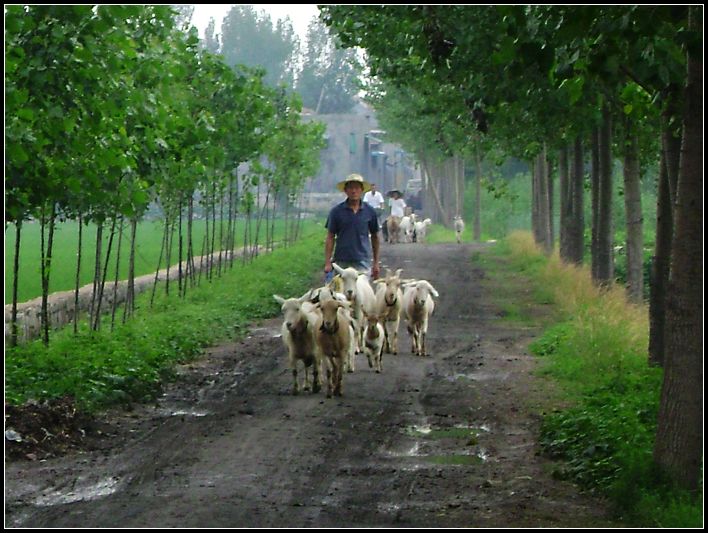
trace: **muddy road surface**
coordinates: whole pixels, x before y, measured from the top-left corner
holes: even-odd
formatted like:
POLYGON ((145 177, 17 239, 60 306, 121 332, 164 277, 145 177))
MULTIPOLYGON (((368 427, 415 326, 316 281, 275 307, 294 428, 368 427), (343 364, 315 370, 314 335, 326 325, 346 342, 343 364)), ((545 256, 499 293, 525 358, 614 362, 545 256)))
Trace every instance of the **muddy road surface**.
POLYGON ((363 354, 356 357, 356 372, 344 375, 343 398, 326 399, 324 393, 291 395, 291 376, 279 333, 280 317, 255 326, 246 340, 212 348, 202 359, 179 368, 177 380, 155 404, 139 406, 132 411, 107 413, 101 421, 101 435, 91 448, 45 460, 5 461, 5 525, 11 527, 611 527, 602 502, 551 476, 552 462, 540 456, 537 441, 541 410, 552 408, 548 383, 533 373, 536 363, 526 346, 541 330, 504 322, 494 301, 494 284, 471 256, 486 251, 485 246, 468 244, 404 244, 384 247, 382 258, 385 266, 404 269, 402 276, 428 279, 441 294, 428 333, 429 358, 412 356, 406 327, 401 323, 398 355, 384 355, 381 375, 370 369, 363 354))

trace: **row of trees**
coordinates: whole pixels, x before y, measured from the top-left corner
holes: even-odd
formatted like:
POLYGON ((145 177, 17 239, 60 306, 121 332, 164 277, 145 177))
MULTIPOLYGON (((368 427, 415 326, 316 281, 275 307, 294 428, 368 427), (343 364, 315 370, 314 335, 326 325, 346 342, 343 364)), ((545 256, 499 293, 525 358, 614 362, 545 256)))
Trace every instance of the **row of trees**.
POLYGON ((255 10, 253 5, 234 5, 223 19, 219 34, 216 22, 212 19, 205 32, 205 46, 213 53, 223 55, 225 62, 229 65, 241 64, 254 67, 263 67, 266 71, 264 82, 272 87, 283 83, 290 91, 300 94, 304 106, 318 113, 347 113, 356 102, 356 96, 361 84, 360 79, 361 67, 357 52, 336 46, 336 38, 330 36, 325 25, 315 17, 310 21, 304 43, 301 43, 294 31, 289 18, 278 20, 274 25, 268 13, 255 10))
POLYGON ((533 228, 537 242, 549 252, 553 246, 551 167, 557 167, 560 175, 560 250, 562 259, 579 264, 583 257, 584 160, 591 153, 592 274, 601 285, 613 279, 612 158, 624 159, 624 192, 627 214, 630 294, 641 295, 642 222, 639 201, 639 178, 644 164, 660 159, 657 235, 651 290, 651 363, 664 365, 665 371, 654 460, 682 486, 697 489, 702 466, 702 301, 701 232, 702 202, 702 6, 494 6, 325 6, 320 15, 346 45, 366 49, 370 70, 381 80, 376 92, 377 111, 385 128, 423 161, 456 157, 474 161, 492 145, 529 162, 533 170, 533 228))
MULTIPOLYGON (((42 322, 44 343, 49 343, 48 297, 55 223, 67 219, 79 221, 75 313, 78 317, 78 292, 83 226, 90 222, 97 226, 94 288, 91 310, 91 327, 99 328, 103 293, 115 235, 122 240, 124 224, 130 227, 129 287, 124 321, 134 310, 135 242, 138 223, 152 202, 158 203, 165 218, 162 261, 170 265, 173 236, 177 229, 179 264, 185 259, 186 272, 180 272, 179 294, 186 295, 188 279, 195 283, 194 257, 200 250, 191 237, 195 197, 200 199, 207 221, 207 235, 201 244, 201 255, 236 247, 236 213, 244 213, 248 221, 258 205, 256 194, 262 189, 268 197, 262 209, 271 213, 267 224, 271 229, 276 203, 293 205, 306 180, 316 172, 325 129, 320 123, 301 124, 299 99, 263 83, 264 71, 226 64, 223 59, 201 48, 195 30, 185 33, 175 26, 175 12, 167 6, 80 6, 6 6, 5 102, 6 144, 5 223, 14 225, 16 236, 12 314, 12 342, 16 343, 17 285, 20 273, 19 254, 23 222, 32 219, 41 223, 42 322), (235 171, 241 162, 251 162, 251 171, 239 177, 235 171)), ((298 226, 292 221, 289 236, 296 236, 298 226)))

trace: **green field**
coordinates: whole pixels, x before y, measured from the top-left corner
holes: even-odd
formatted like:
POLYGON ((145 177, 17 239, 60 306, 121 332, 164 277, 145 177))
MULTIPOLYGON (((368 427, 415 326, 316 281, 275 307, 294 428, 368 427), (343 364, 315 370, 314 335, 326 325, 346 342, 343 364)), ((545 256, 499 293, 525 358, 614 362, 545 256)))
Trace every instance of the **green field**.
MULTIPOLYGON (((78 222, 69 221, 57 224, 55 231, 53 253, 49 289, 49 293, 74 289, 78 249, 78 222)), ((41 296, 40 245, 40 224, 36 221, 23 223, 21 238, 18 297, 19 303, 41 296)), ((139 223, 137 232, 135 264, 136 276, 152 273, 156 270, 162 244, 164 223, 160 221, 146 221, 139 223)), ((96 226, 92 224, 83 228, 80 286, 92 283, 95 265, 96 226)), ((12 303, 13 268, 16 227, 10 223, 5 230, 5 304, 12 303)), ((126 224, 121 245, 119 279, 127 279, 130 227, 126 224)), ((205 220, 194 220, 193 225, 194 256, 201 255, 206 225, 205 220)), ((324 229, 320 221, 309 219, 303 221, 301 233, 308 234, 321 232, 324 239, 324 229)), ((106 281, 115 279, 115 264, 118 235, 116 231, 106 281)), ((236 229, 236 248, 242 247, 244 236, 244 220, 239 218, 236 229)), ((283 220, 276 220, 275 235, 276 242, 283 237, 284 225, 283 220)), ((175 232, 172 249, 172 264, 178 264, 178 240, 175 232)), ((111 226, 104 228, 103 251, 105 256, 111 226)), ((259 244, 265 243, 265 227, 261 226, 259 244)), ((216 236, 217 250, 219 243, 219 222, 217 219, 216 236)), ((255 239, 255 221, 252 221, 252 239, 255 239)), ((182 229, 186 233, 186 222, 182 229)))

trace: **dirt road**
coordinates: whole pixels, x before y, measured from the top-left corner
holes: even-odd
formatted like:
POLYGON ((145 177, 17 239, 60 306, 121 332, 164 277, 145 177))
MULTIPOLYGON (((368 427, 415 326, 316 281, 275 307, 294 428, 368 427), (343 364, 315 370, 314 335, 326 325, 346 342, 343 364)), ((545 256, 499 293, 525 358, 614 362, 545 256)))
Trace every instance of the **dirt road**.
POLYGON ((580 494, 572 485, 551 478, 551 463, 537 454, 538 407, 548 400, 548 384, 531 373, 536 364, 525 348, 538 330, 511 326, 500 319, 484 272, 469 257, 484 246, 407 244, 385 247, 382 256, 386 266, 404 269, 403 276, 429 279, 441 294, 428 336, 429 358, 412 357, 405 326, 400 326, 400 355, 384 355, 382 375, 374 373, 360 354, 355 373, 344 375, 344 398, 326 399, 323 393, 290 395, 291 378, 279 333, 280 318, 258 325, 244 341, 214 348, 203 359, 180 369, 180 378, 155 405, 143 406, 130 413, 113 413, 105 419, 96 449, 44 461, 17 461, 6 463, 6 527, 609 527, 602 502, 580 494))

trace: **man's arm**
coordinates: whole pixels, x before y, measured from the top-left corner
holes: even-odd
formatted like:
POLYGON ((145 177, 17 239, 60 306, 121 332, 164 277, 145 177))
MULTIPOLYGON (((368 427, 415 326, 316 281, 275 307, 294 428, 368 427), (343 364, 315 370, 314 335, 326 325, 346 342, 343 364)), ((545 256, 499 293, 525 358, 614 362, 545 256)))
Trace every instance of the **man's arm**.
POLYGON ((372 279, 378 279, 380 274, 379 253, 380 242, 379 239, 379 234, 379 232, 371 233, 371 241, 373 254, 372 275, 372 279))
POLYGON ((325 273, 329 273, 332 269, 332 256, 334 248, 335 240, 335 235, 331 232, 328 231, 325 243, 325 265, 324 269, 325 273))

